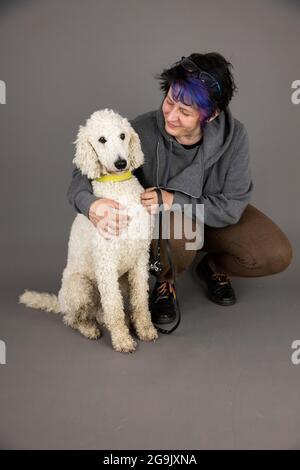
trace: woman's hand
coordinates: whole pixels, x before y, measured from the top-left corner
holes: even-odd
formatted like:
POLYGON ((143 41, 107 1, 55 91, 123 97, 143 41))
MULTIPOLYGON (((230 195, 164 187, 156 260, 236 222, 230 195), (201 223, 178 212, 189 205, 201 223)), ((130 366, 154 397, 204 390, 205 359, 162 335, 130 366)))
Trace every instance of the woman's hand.
MULTIPOLYGON (((154 187, 152 187, 145 189, 145 190, 141 195, 141 202, 142 204, 150 214, 155 214, 157 213, 159 209, 158 202, 158 197, 154 187)), ((172 206, 174 197, 174 193, 161 189, 162 196, 164 208, 165 210, 169 210, 172 206)))
POLYGON ((88 215, 89 219, 97 229, 100 234, 106 239, 111 239, 119 235, 121 231, 127 227, 132 217, 126 214, 126 208, 115 200, 107 199, 103 198, 95 201, 90 206, 88 215))

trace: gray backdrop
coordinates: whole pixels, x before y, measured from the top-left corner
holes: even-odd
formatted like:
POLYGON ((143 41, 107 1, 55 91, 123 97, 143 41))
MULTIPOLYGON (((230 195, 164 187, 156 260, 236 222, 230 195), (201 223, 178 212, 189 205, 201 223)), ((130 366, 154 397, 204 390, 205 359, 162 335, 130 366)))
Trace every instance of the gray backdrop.
POLYGON ((299 443, 299 418, 294 411, 299 404, 294 385, 299 386, 299 369, 290 363, 290 342, 300 337, 298 276, 299 272, 299 136, 300 106, 291 103, 291 83, 300 77, 299 41, 300 5, 297 1, 263 0, 151 0, 93 0, 5 1, 0 2, 0 79, 6 81, 6 105, 0 105, 1 185, 1 303, 0 338, 7 343, 7 364, 0 367, 2 418, 0 445, 7 448, 100 448, 186 448, 297 447, 299 443), (65 263, 70 226, 75 214, 65 198, 71 176, 74 141, 78 128, 93 111, 106 107, 113 108, 129 118, 158 107, 161 101, 158 83, 152 76, 184 55, 216 50, 232 61, 239 92, 230 105, 234 115, 246 125, 249 134, 255 191, 252 203, 274 220, 289 237, 294 248, 294 260, 288 271, 267 279, 235 281, 241 303, 224 314, 209 303, 195 280, 186 274, 181 283, 185 321, 179 332, 152 345, 141 344, 138 352, 129 358, 112 352, 108 336, 96 343, 86 341, 62 325, 57 317, 34 312, 17 305, 17 297, 24 287, 57 292, 65 263), (84 391, 88 389, 90 408, 78 416, 77 402, 68 399, 74 395, 74 382, 82 407, 84 391), (122 405, 120 396, 132 394, 131 372, 141 392, 134 403, 122 405), (267 368, 257 380, 257 398, 251 387, 260 363, 267 368), (223 364, 200 360, 207 355, 224 358, 223 364), (171 409, 165 394, 174 384, 171 409), (193 384, 191 390, 199 390, 200 395, 191 396, 184 384, 193 384), (173 414, 179 402, 183 415, 173 414), (237 411, 231 409, 234 400, 239 400, 237 411), (241 380, 248 359, 250 369, 241 380), (137 426, 141 419, 144 423, 144 433, 137 426), (274 365, 274 357, 282 368, 279 372, 274 365), (270 383, 260 382, 270 373, 270 383), (211 384, 200 392, 203 382, 211 384), (278 394, 273 402, 274 384, 278 394), (157 399, 150 407, 151 396, 157 399), (264 401, 259 398, 267 390, 264 401))

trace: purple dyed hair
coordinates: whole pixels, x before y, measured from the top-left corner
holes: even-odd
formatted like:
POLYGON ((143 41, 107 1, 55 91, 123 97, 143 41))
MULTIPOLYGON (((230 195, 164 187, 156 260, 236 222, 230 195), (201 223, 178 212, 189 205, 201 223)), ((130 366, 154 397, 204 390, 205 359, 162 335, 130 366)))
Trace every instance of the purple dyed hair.
POLYGON ((171 86, 174 99, 188 105, 194 105, 201 113, 201 126, 205 126, 208 119, 213 116, 216 110, 225 111, 237 89, 232 72, 233 67, 231 63, 224 58, 219 52, 209 52, 207 53, 192 53, 187 58, 191 60, 201 71, 208 73, 217 81, 218 87, 213 86, 208 88, 194 75, 187 70, 182 66, 181 61, 178 61, 169 68, 165 69, 159 74, 153 76, 160 81, 160 88, 166 96, 171 86))
POLYGON ((184 80, 174 80, 171 85, 172 94, 174 101, 179 101, 188 106, 193 106, 197 108, 199 112, 201 119, 201 126, 204 127, 206 123, 207 118, 214 114, 216 107, 214 102, 212 101, 206 88, 205 88, 200 80, 193 77, 189 77, 184 80))

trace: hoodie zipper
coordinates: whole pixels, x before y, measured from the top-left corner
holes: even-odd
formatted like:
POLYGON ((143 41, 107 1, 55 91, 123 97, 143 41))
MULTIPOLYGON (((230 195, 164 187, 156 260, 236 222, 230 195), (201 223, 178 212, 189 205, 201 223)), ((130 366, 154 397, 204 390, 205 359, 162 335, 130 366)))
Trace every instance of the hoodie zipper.
MULTIPOLYGON (((175 188, 170 187, 166 187, 159 185, 158 181, 159 171, 159 158, 158 154, 159 144, 159 139, 157 142, 156 153, 157 167, 156 176, 157 188, 168 190, 177 191, 182 193, 188 196, 195 198, 199 198, 201 196, 196 196, 186 192, 179 190, 175 188)), ((172 147, 172 139, 169 139, 171 145, 172 147)), ((198 150, 199 152, 199 149, 198 150)))
POLYGON ((159 140, 157 141, 156 154, 157 165, 156 170, 157 168, 156 175, 156 179, 158 189, 160 187, 158 181, 159 164, 158 150, 159 146, 159 140))

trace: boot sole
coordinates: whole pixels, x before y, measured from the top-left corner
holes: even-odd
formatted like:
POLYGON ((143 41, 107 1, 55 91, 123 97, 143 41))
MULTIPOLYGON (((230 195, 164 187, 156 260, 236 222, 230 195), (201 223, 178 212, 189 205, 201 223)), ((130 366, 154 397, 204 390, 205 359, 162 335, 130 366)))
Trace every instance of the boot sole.
POLYGON ((166 324, 173 323, 176 318, 176 316, 172 319, 160 319, 159 321, 152 319, 153 324, 156 325, 161 325, 166 324))

